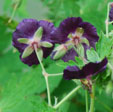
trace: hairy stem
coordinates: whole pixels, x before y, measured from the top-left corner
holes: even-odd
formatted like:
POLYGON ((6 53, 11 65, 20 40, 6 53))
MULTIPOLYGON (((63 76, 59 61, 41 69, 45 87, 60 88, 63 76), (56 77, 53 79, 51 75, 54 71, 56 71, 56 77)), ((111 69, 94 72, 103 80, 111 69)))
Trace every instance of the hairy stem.
POLYGON ((108 36, 109 30, 109 26, 108 28, 109 24, 109 8, 110 4, 109 2, 107 7, 107 11, 106 24, 106 36, 108 39, 109 34, 108 36))
POLYGON ((17 9, 19 3, 17 3, 14 7, 12 14, 9 20, 8 19, 8 23, 12 23, 11 22, 14 16, 17 9))
POLYGON ((85 94, 86 102, 86 112, 88 112, 88 92, 89 91, 85 90, 85 94))
POLYGON ((92 89, 91 98, 90 108, 90 112, 94 112, 94 107, 95 95, 95 87, 96 86, 92 85, 92 89))
POLYGON ((47 89, 48 99, 48 105, 51 106, 51 98, 49 86, 48 80, 48 76, 45 76, 46 85, 47 89))
POLYGON ((82 87, 80 86, 78 86, 74 89, 66 96, 56 105, 53 107, 56 109, 61 105, 69 98, 79 89, 82 87))
POLYGON ((54 74, 48 74, 48 76, 59 76, 64 74, 62 73, 58 73, 54 74))
POLYGON ((48 73, 46 73, 46 71, 43 65, 43 64, 40 59, 39 55, 37 51, 37 46, 34 45, 35 51, 40 64, 42 69, 42 73, 44 76, 46 83, 47 92, 48 96, 48 105, 51 106, 51 99, 49 86, 48 79, 48 73))

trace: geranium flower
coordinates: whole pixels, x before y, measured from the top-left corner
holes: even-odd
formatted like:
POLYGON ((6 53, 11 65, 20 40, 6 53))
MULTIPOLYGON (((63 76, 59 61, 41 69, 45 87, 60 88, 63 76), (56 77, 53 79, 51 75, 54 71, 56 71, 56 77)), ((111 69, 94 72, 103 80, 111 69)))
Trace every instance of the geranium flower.
POLYGON ((50 34, 53 29, 54 29, 54 25, 51 23, 47 21, 42 20, 38 21, 34 19, 25 19, 21 22, 20 22, 15 31, 13 34, 13 46, 17 48, 20 53, 20 58, 23 63, 24 61, 24 63, 29 65, 29 66, 38 64, 40 62, 38 62, 34 48, 34 46, 36 46, 38 51, 36 52, 39 52, 41 56, 40 56, 42 60, 43 56, 45 59, 50 54, 53 49, 54 45, 51 40, 51 34, 50 34))
POLYGON ((109 15, 110 21, 113 21, 113 5, 110 10, 109 15))
POLYGON ((78 79, 88 78, 89 77, 95 75, 104 70, 105 70, 106 67, 108 62, 106 58, 104 59, 100 62, 95 63, 91 63, 91 62, 87 64, 81 69, 80 69, 76 66, 68 66, 64 71, 63 77, 65 80, 78 79))
POLYGON ((75 18, 77 17, 71 17, 69 18, 68 18, 64 20, 60 23, 59 27, 52 32, 52 34, 53 38, 54 36, 53 41, 60 44, 62 45, 60 45, 53 51, 52 56, 51 54, 52 59, 58 59, 62 58, 65 62, 71 60, 75 60, 75 56, 79 55, 78 54, 73 48, 73 46, 77 48, 81 43, 83 45, 85 50, 90 47, 95 47, 95 43, 97 42, 99 38, 97 34, 96 29, 93 25, 87 22, 83 22, 81 18, 79 17, 75 18))

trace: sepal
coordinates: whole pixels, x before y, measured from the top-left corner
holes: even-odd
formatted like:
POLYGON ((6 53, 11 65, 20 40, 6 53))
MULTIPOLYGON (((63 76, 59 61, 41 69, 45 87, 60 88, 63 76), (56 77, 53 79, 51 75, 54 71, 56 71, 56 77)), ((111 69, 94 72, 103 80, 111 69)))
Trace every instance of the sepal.
POLYGON ((27 46, 29 47, 26 47, 22 55, 22 58, 25 58, 32 54, 34 50, 33 49, 31 46, 27 46))
POLYGON ((44 42, 41 42, 41 46, 48 48, 50 48, 54 45, 51 43, 46 41, 42 41, 44 42))
POLYGON ((33 40, 38 40, 36 39, 41 40, 43 32, 43 28, 41 27, 39 27, 35 33, 33 38, 35 39, 33 40))
POLYGON ((19 43, 28 44, 29 44, 29 39, 25 38, 20 38, 17 40, 19 43))

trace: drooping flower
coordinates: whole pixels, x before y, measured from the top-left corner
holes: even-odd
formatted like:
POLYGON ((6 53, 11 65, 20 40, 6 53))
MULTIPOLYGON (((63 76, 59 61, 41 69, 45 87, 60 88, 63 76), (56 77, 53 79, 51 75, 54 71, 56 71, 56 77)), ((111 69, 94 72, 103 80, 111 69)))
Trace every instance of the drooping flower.
POLYGON ((109 13, 110 22, 111 21, 113 21, 113 7, 112 5, 109 13))
POLYGON ((40 54, 41 60, 44 57, 45 58, 50 54, 54 47, 54 43, 51 40, 51 33, 54 28, 54 25, 51 23, 47 21, 42 20, 38 21, 34 19, 25 19, 21 22, 20 22, 15 31, 13 34, 13 46, 17 48, 20 53, 20 57, 21 61, 30 66, 35 65, 39 63, 37 59, 36 54, 34 48, 34 46, 36 46, 38 51, 40 54))
POLYGON ((98 73, 103 71, 103 69, 104 71, 106 67, 108 62, 106 58, 104 59, 100 62, 95 63, 91 63, 91 62, 87 64, 81 69, 80 69, 76 66, 68 66, 64 71, 63 77, 65 80, 78 79, 82 79, 87 78, 94 75, 98 74, 98 73))
POLYGON ((78 45, 82 44, 85 50, 90 47, 95 47, 95 43, 97 42, 99 38, 97 34, 96 29, 93 25, 87 22, 83 22, 81 18, 79 17, 71 17, 69 18, 68 18, 61 22, 58 28, 53 31, 52 34, 54 40, 53 41, 60 44, 53 52, 51 56, 53 60, 54 59, 58 59, 62 58, 64 61, 75 60, 75 56, 79 55, 78 54, 73 48, 73 45, 76 49, 79 46, 80 49, 80 46, 78 45))

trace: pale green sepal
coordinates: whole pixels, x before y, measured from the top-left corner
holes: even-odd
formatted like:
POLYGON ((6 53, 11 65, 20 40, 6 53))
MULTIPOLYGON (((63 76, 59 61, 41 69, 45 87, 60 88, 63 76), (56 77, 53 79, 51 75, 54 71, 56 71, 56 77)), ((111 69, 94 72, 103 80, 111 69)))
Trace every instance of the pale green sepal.
POLYGON ((27 46, 29 47, 26 47, 22 55, 22 58, 26 58, 27 57, 33 53, 33 48, 31 46, 27 46))
POLYGON ((41 42, 41 46, 49 48, 50 48, 54 45, 51 43, 46 41, 42 41, 44 42, 41 42))
POLYGON ((43 50, 41 49, 37 49, 38 56, 39 56, 41 62, 43 59, 43 50))
POLYGON ((81 43, 84 43, 89 46, 89 42, 86 38, 82 38, 81 41, 81 43))
POLYGON ((39 39, 37 40, 41 40, 43 31, 43 28, 41 27, 39 27, 35 33, 33 38, 36 40, 39 39))
POLYGON ((28 44, 29 43, 29 39, 25 38, 19 38, 18 41, 19 43, 28 44))
POLYGON ((54 60, 61 58, 66 54, 66 50, 58 50, 60 51, 56 51, 55 56, 54 54, 53 59, 56 59, 54 60))
POLYGON ((84 57, 84 48, 82 44, 79 44, 77 47, 77 52, 80 57, 84 57))
POLYGON ((68 36, 68 38, 72 38, 72 34, 70 33, 68 36))

